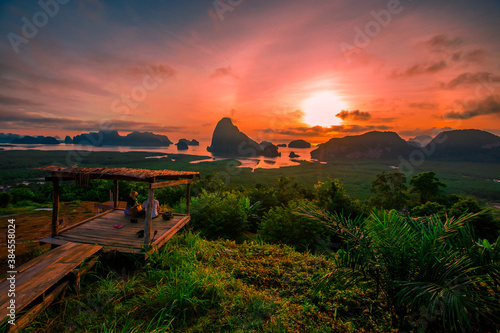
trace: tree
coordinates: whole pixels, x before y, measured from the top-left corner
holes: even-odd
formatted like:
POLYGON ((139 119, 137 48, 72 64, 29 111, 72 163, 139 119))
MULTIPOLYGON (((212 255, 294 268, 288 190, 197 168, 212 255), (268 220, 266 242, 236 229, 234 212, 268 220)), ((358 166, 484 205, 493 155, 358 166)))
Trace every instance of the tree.
POLYGON ((376 207, 388 210, 395 209, 399 210, 404 207, 408 198, 407 193, 406 178, 404 174, 399 172, 389 173, 385 172, 378 174, 376 179, 372 183, 371 192, 375 193, 375 196, 370 199, 371 203, 376 207))
POLYGON ((339 213, 348 216, 356 217, 363 214, 359 200, 352 199, 346 194, 342 184, 337 178, 326 182, 319 182, 315 185, 317 202, 318 207, 322 208, 331 213, 339 213))
POLYGON ((438 214, 438 216, 443 217, 446 213, 446 207, 436 202, 427 202, 425 204, 413 207, 412 211, 412 216, 418 217, 427 216, 438 214))
POLYGON ((500 223, 494 219, 493 215, 490 209, 482 209, 477 201, 472 198, 465 198, 467 199, 462 199, 453 205, 449 212, 449 216, 458 217, 467 213, 477 213, 477 215, 470 219, 470 224, 474 230, 476 238, 488 239, 490 241, 494 241, 499 236, 500 228, 500 223))
POLYGON ((411 186, 410 193, 414 193, 418 195, 420 204, 424 204, 429 201, 432 201, 439 196, 441 192, 441 188, 445 188, 447 184, 440 182, 436 175, 432 170, 427 172, 423 172, 413 176, 412 177, 409 182, 411 186))

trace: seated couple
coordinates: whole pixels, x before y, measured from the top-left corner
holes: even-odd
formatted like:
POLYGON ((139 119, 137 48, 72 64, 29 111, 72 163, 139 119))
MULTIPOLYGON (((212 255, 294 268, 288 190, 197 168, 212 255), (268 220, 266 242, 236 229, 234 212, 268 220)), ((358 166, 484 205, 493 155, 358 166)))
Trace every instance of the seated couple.
MULTIPOLYGON (((127 201, 127 205, 125 211, 125 215, 131 215, 132 217, 145 216, 146 208, 147 210, 148 200, 145 200, 142 205, 142 206, 138 203, 137 198, 138 193, 136 191, 132 191, 127 201)), ((158 217, 158 212, 159 204, 158 200, 153 200, 152 218, 158 217)))

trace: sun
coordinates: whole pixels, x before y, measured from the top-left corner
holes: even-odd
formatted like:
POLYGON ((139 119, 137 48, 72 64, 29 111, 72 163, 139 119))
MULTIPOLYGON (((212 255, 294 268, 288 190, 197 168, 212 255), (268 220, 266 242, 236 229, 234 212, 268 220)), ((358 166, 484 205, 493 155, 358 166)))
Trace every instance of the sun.
POLYGON ((302 105, 302 109, 304 113, 303 120, 305 123, 311 126, 326 126, 339 125, 342 120, 334 115, 338 114, 342 110, 347 108, 344 102, 340 100, 337 96, 330 92, 319 92, 303 101, 302 105))

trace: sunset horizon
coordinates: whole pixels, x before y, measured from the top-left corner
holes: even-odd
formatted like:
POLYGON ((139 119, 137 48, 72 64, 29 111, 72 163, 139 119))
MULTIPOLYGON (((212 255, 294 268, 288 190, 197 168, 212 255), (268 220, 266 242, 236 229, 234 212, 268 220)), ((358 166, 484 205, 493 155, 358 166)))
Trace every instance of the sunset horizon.
POLYGON ((447 1, 443 3, 388 0, 365 3, 360 2, 320 1, 306 5, 300 1, 273 4, 242 1, 197 1, 186 4, 155 3, 149 4, 126 3, 120 6, 96 1, 47 0, 23 5, 8 1, 2 3, 2 40, 0 44, 0 132, 24 135, 70 136, 102 130, 115 130, 124 135, 134 131, 149 132, 166 135, 173 141, 183 138, 209 141, 217 121, 228 116, 240 130, 257 141, 285 142, 299 138, 315 143, 327 142, 330 138, 361 134, 371 131, 393 131, 405 139, 421 135, 435 136, 440 132, 455 129, 477 129, 500 135, 500 44, 498 40, 500 3, 492 1, 477 3, 447 1))

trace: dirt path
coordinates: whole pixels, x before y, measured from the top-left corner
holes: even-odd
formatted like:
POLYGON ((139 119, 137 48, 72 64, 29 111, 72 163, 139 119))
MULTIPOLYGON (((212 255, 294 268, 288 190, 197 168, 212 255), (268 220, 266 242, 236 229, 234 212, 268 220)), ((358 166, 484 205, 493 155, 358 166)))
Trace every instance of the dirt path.
MULTIPOLYGON (((16 267, 20 266, 46 250, 50 249, 50 245, 40 246, 38 241, 50 235, 51 229, 52 211, 33 211, 28 213, 7 217, 0 218, 0 276, 4 276, 7 270, 7 260, 8 249, 6 245, 6 239, 8 220, 15 219, 16 230, 15 228, 16 243, 20 243, 15 246, 16 263, 16 267)), ((61 228, 73 225, 78 222, 96 215, 98 211, 94 206, 94 202, 82 202, 80 203, 61 203, 59 219, 61 228)), ((120 201, 120 207, 124 207, 126 203, 120 201)))

